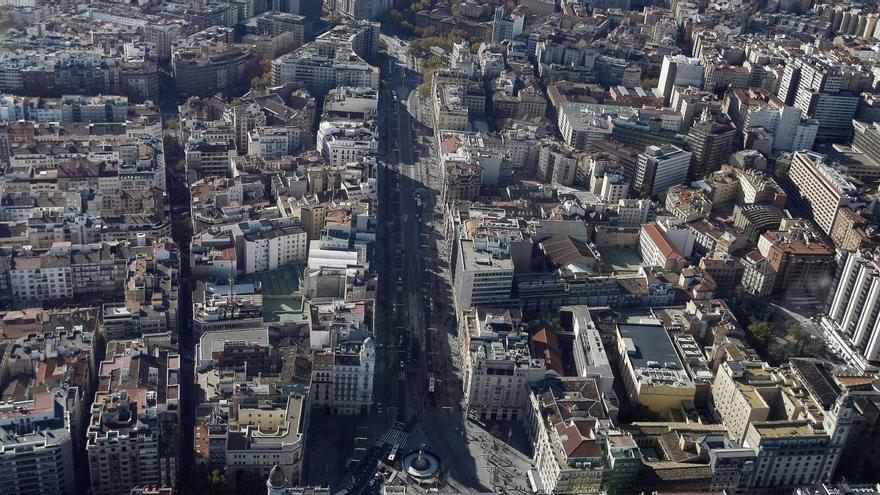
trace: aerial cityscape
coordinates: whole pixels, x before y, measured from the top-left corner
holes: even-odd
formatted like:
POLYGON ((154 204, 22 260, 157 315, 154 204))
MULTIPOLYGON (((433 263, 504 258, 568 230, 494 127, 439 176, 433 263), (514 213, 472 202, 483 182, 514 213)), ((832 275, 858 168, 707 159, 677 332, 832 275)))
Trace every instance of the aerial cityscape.
POLYGON ((0 493, 7 495, 389 495, 450 494, 561 495, 715 494, 736 495, 880 495, 880 4, 871 0, 0 0, 0 493))

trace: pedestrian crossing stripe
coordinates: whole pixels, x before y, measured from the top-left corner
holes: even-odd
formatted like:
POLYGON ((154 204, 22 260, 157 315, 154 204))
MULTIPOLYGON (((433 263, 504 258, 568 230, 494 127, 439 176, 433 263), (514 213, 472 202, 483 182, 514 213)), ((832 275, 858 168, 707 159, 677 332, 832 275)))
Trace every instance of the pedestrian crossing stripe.
POLYGON ((385 433, 381 439, 381 442, 386 445, 404 445, 409 435, 408 433, 404 431, 397 428, 392 428, 385 433))

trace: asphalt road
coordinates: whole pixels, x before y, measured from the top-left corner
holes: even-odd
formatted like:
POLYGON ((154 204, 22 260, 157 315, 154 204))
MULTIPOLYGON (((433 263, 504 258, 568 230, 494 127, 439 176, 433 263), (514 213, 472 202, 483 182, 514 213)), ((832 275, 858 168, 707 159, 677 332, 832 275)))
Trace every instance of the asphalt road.
MULTIPOLYGON (((488 433, 465 420, 461 407, 461 383, 457 369, 460 344, 458 340, 452 302, 450 267, 446 264, 447 255, 442 210, 436 206, 440 188, 440 175, 430 122, 430 111, 419 99, 415 90, 420 81, 406 66, 405 45, 383 35, 389 52, 389 61, 380 66, 386 87, 381 93, 379 109, 380 149, 378 223, 379 229, 373 266, 379 275, 377 323, 377 363, 374 394, 376 405, 372 414, 388 415, 387 422, 373 421, 369 437, 376 440, 363 456, 353 472, 334 489, 353 494, 369 493, 375 489, 369 486, 379 463, 392 447, 381 440, 397 422, 396 430, 410 434, 409 445, 401 445, 401 449, 415 449, 421 441, 441 458, 449 488, 461 493, 490 491, 493 486, 516 493, 525 479, 513 479, 529 470, 530 459, 521 453, 516 456, 503 455, 488 433), (433 393, 429 391, 429 377, 435 378, 433 393), (517 458, 511 468, 507 458, 517 458)), ((321 479, 309 479, 310 483, 323 484, 321 479)))

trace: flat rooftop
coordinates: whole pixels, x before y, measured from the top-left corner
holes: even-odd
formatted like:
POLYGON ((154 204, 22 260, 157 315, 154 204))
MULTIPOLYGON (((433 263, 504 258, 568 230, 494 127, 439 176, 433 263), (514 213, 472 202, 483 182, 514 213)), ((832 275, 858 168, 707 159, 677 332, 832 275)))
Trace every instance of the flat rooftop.
POLYGON ((816 434, 811 427, 805 422, 798 422, 780 421, 778 422, 753 422, 752 424, 762 437, 777 438, 800 436, 812 436, 816 434))
POLYGON ((683 385, 693 385, 684 368, 667 332, 659 320, 643 319, 637 322, 633 321, 617 324, 618 331, 627 349, 627 357, 639 376, 640 381, 679 382, 683 385))
POLYGON ((476 251, 473 240, 467 239, 462 239, 461 243, 462 259, 465 269, 469 271, 514 271, 513 263, 509 255, 499 258, 493 256, 489 251, 476 251))

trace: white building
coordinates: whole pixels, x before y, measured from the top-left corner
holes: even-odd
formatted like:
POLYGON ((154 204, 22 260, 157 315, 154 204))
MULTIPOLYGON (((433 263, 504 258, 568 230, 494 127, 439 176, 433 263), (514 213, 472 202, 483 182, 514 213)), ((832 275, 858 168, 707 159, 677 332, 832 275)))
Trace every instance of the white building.
POLYGON ((14 258, 9 275, 14 300, 21 301, 48 300, 70 300, 73 296, 73 280, 69 257, 61 256, 47 256, 19 256, 14 258))
POLYGON ((245 272, 249 274, 263 271, 272 270, 285 266, 306 261, 308 241, 306 231, 297 225, 283 227, 279 226, 272 226, 265 222, 260 222, 258 227, 251 228, 247 232, 243 232, 245 272), (268 229, 263 229, 263 225, 270 225, 268 229))
POLYGON ((433 106, 434 130, 466 131, 470 130, 469 119, 469 110, 465 101, 465 87, 457 84, 450 84, 441 83, 434 84, 433 93, 433 106))
POLYGON ((751 422, 744 438, 743 446, 754 450, 756 471, 752 475, 749 485, 751 492, 761 492, 760 488, 781 489, 830 482, 835 473, 854 420, 853 399, 845 394, 836 400, 830 411, 823 411, 824 417, 821 423, 813 423, 807 420, 751 422))
POLYGON ((515 40, 523 31, 525 16, 522 12, 513 12, 505 16, 505 7, 496 7, 494 11, 493 24, 493 36, 491 41, 495 43, 499 43, 505 40, 515 40))
POLYGON ((139 340, 124 343, 124 349, 114 346, 113 354, 99 364, 99 380, 107 386, 98 388, 92 405, 86 441, 86 451, 90 473, 91 493, 98 495, 115 495, 128 492, 138 485, 174 486, 176 482, 176 449, 170 449, 177 437, 170 434, 172 424, 177 420, 180 380, 179 357, 166 348, 153 347, 139 340))
POLYGON ((692 58, 681 55, 669 56, 671 55, 664 56, 657 88, 664 98, 664 103, 668 102, 674 86, 692 86, 703 87, 704 68, 702 62, 699 58, 692 58))
POLYGON ((457 252, 454 290, 457 307, 460 311, 469 310, 472 306, 501 305, 509 302, 513 280, 514 268, 510 252, 510 240, 504 231, 480 233, 472 238, 460 238, 456 246, 457 252))
POLYGON ((800 205, 803 209, 811 214, 813 219, 826 234, 830 234, 841 206, 855 206, 858 201, 856 187, 842 174, 823 162, 823 155, 811 152, 795 152, 792 158, 788 176, 798 193, 792 199, 800 205))
POLYGON ((651 145, 646 148, 645 152, 638 154, 634 183, 635 188, 643 188, 645 192, 652 195, 667 189, 672 186, 682 184, 686 182, 691 161, 692 153, 672 145, 667 144, 662 146, 651 145))
POLYGON ((849 253, 838 278, 831 291, 833 295, 822 324, 828 335, 832 337, 836 347, 842 351, 850 364, 860 369, 876 369, 880 364, 880 268, 875 260, 871 256, 858 253, 849 253))
POLYGON ((372 339, 368 337, 361 342, 355 341, 341 343, 332 353, 332 366, 329 373, 331 393, 331 399, 330 406, 333 414, 346 415, 352 415, 363 414, 369 411, 373 402, 373 388, 375 369, 375 348, 372 339))
POLYGON ((348 120, 322 121, 317 132, 317 149, 327 161, 334 165, 341 165, 356 161, 362 157, 376 154, 378 150, 378 134, 373 124, 366 122, 348 120))
POLYGON ((541 359, 531 359, 527 334, 509 325, 493 325, 488 321, 486 325, 476 325, 469 330, 465 360, 464 381, 464 391, 465 409, 469 415, 485 420, 518 420, 528 403, 529 385, 534 386, 543 380, 545 373, 545 362, 541 359))
POLYGON ((328 92, 324 100, 323 113, 324 118, 333 117, 352 119, 367 120, 375 118, 378 111, 379 90, 371 87, 357 86, 344 86, 332 89, 328 92))
POLYGON ((363 19, 376 19, 382 16, 389 10, 391 3, 389 0, 330 0, 325 2, 333 12, 345 17, 362 20, 363 19))
POLYGON ((594 379, 602 393, 613 394, 613 372, 599 332, 591 318, 588 308, 583 306, 560 307, 560 312, 570 313, 574 338, 573 352, 578 375, 580 376, 594 379))
POLYGON ((649 266, 658 266, 663 269, 674 270, 680 269, 692 252, 695 239, 693 234, 687 229, 673 224, 657 222, 642 225, 639 240, 639 252, 645 264, 649 266))
POLYGON ((818 121, 804 119, 802 109, 787 105, 774 95, 766 90, 755 91, 751 90, 735 90, 730 100, 735 108, 731 110, 731 118, 736 121, 740 130, 744 131, 751 128, 762 128, 773 136, 772 151, 789 151, 808 150, 812 148, 819 128, 818 121))
POLYGON ((631 228, 638 227, 647 222, 651 209, 652 201, 644 199, 620 199, 616 204, 608 206, 610 210, 614 211, 617 215, 615 219, 614 225, 618 227, 627 227, 631 228))
POLYGON ((547 183, 556 184, 567 186, 571 185, 574 181, 577 169, 578 159, 578 154, 573 148, 567 145, 549 140, 545 140, 539 146, 539 151, 537 168, 539 176, 547 183))
POLYGON ((639 111, 638 109, 626 106, 585 103, 565 102, 559 105, 557 123, 561 134, 566 144, 582 150, 589 149, 592 144, 599 140, 608 138, 612 133, 611 119, 618 117, 624 119, 637 116, 639 111))
POLYGON ((265 160, 272 160, 295 154, 302 146, 301 142, 302 138, 303 130, 297 127, 291 126, 284 126, 282 127, 258 127, 248 132, 247 137, 247 154, 259 157, 265 160))

